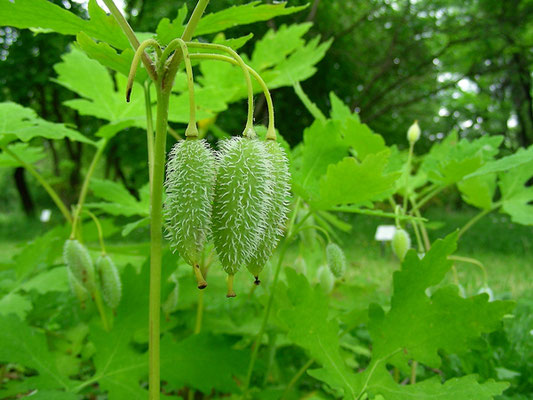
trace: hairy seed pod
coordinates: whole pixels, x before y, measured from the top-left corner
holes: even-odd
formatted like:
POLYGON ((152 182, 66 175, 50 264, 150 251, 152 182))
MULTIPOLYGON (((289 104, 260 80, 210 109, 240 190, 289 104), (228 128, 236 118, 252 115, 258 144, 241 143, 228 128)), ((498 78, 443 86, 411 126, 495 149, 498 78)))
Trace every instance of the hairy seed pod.
POLYGON ((337 244, 333 243, 329 243, 326 248, 326 256, 329 268, 333 274, 336 278, 341 278, 344 276, 346 269, 346 259, 345 255, 343 251, 337 244))
POLYGON ((317 276, 319 283, 324 291, 329 294, 333 289, 335 281, 335 278, 328 266, 322 265, 317 271, 317 276))
POLYGON ((87 289, 89 293, 93 293, 95 286, 95 272, 92 260, 88 251, 77 239, 70 239, 65 242, 63 251, 64 261, 74 278, 87 289))
MULTIPOLYGON (((271 196, 271 186, 269 176, 271 169, 263 144, 256 139, 236 137, 222 142, 219 157, 219 166, 215 191, 215 200, 213 210, 213 239, 215 247, 223 268, 228 275, 233 275, 250 260, 263 237, 266 221, 266 216, 271 196)), ((228 284, 228 295, 233 294, 230 286, 234 279, 229 279, 228 284)))
POLYGON ((394 252, 400 261, 403 261, 404 257, 411 246, 411 241, 409 235, 405 230, 401 229, 396 229, 395 233, 392 240, 392 247, 394 252))
POLYGON ((96 268, 98 272, 101 286, 103 299, 110 308, 114 309, 119 305, 122 294, 122 286, 119 272, 113 260, 107 255, 101 255, 96 262, 96 268))
POLYGON ((179 289, 179 281, 176 275, 172 274, 168 280, 174 283, 174 287, 170 293, 165 301, 163 302, 162 307, 163 312, 167 315, 177 310, 178 305, 179 289))
POLYGON ((67 268, 68 280, 70 288, 72 292, 78 299, 82 305, 87 301, 90 296, 89 293, 85 287, 75 278, 73 274, 69 268, 67 268))
POLYGON ((266 213, 266 225, 264 233, 260 242, 254 254, 248 262, 247 267, 250 272, 254 275, 256 284, 260 283, 258 276, 271 256, 279 241, 283 235, 287 218, 290 193, 290 176, 288 162, 284 149, 279 146, 275 141, 267 140, 264 144, 266 154, 271 166, 270 177, 270 186, 271 196, 266 213))
POLYGON ((216 176, 216 162, 214 154, 205 140, 187 139, 178 142, 172 149, 167 166, 165 212, 167 222, 168 238, 172 246, 181 256, 185 261, 193 267, 198 280, 198 288, 205 288, 207 284, 201 275, 199 265, 204 247, 211 233, 211 223, 212 209, 216 176))

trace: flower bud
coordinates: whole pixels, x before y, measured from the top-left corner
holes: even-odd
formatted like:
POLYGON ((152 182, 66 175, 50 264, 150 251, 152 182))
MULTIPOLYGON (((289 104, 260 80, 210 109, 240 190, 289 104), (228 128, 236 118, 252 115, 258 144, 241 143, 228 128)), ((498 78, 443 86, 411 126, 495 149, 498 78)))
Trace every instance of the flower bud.
POLYGON ((407 134, 407 138, 409 142, 410 143, 414 143, 419 140, 421 133, 421 131, 417 121, 415 121, 409 128, 407 134))

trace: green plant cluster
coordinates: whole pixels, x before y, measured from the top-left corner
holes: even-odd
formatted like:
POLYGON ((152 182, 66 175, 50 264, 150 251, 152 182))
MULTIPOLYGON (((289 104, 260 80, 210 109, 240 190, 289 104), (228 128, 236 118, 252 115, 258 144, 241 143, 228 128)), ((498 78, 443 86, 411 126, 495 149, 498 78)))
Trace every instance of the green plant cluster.
POLYGON ((268 399, 325 398, 398 400, 415 398, 492 399, 502 395, 526 393, 531 378, 530 347, 524 327, 530 325, 529 305, 521 304, 511 320, 515 304, 490 291, 485 278, 482 292, 471 297, 462 292, 459 280, 450 285, 445 278, 460 263, 470 263, 485 271, 482 262, 456 253, 458 241, 484 216, 494 211, 506 214, 517 224, 533 225, 532 188, 527 185, 533 175, 533 147, 499 158, 502 136, 482 137, 471 142, 452 132, 423 155, 415 149, 429 129, 416 123, 406 134, 407 153, 389 145, 332 93, 329 116, 324 115, 305 94, 299 83, 314 74, 330 43, 304 39, 308 24, 285 26, 256 41, 251 57, 234 54, 251 36, 226 38, 221 32, 237 25, 245 25, 298 11, 302 8, 256 2, 203 15, 209 1, 200 0, 185 24, 188 10, 182 7, 175 19, 162 18, 154 33, 135 34, 110 0, 104 1, 113 15, 107 15, 94 0, 89 1, 90 19, 83 19, 45 0, 0 0, 0 23, 77 37, 71 49, 56 66, 56 82, 78 95, 64 104, 82 115, 105 121, 96 133, 82 134, 73 127, 44 120, 30 109, 14 103, 0 103, 0 167, 24 167, 46 191, 66 220, 22 247, 0 271, 0 397, 8 399, 29 395, 37 399, 76 399, 102 397, 112 400, 175 398, 239 398, 268 399), (340 234, 353 228, 342 219, 346 213, 388 218, 400 233, 393 244, 402 266, 393 273, 391 294, 385 299, 376 298, 371 289, 353 283, 353 259, 344 253, 340 234), (47 157, 42 141, 67 139, 95 147, 75 207, 70 209, 39 170, 39 163, 47 157), (127 127, 145 129, 148 179, 136 198, 121 183, 97 178, 100 158, 110 142, 128 141, 127 127), (303 142, 291 149, 273 127, 274 108, 267 90, 292 85, 315 120, 303 133, 303 142), (456 187, 463 201, 480 211, 458 231, 436 240, 430 237, 424 211, 443 191, 456 187), (99 260, 102 291, 109 307, 104 307, 94 287, 88 287, 94 300, 82 308, 68 281, 88 285, 87 268, 96 252, 109 254, 114 260, 99 260), (231 138, 214 123, 219 112, 248 97, 248 120, 242 138, 231 138), (229 301, 223 275, 246 265, 256 277, 263 266, 261 286, 243 280, 234 282, 241 295, 229 301), (253 95, 263 91, 270 111, 268 128, 253 125, 253 95), (169 159, 164 193, 168 122, 187 124, 185 141, 174 131, 177 143, 169 159), (199 291, 198 266, 209 272, 209 288, 199 291), (217 168, 214 163, 208 145, 221 149, 217 168), (143 235, 140 243, 127 242, 134 232, 143 235), (291 202, 286 181, 291 177, 291 202), (165 215, 169 240, 164 240, 165 215))

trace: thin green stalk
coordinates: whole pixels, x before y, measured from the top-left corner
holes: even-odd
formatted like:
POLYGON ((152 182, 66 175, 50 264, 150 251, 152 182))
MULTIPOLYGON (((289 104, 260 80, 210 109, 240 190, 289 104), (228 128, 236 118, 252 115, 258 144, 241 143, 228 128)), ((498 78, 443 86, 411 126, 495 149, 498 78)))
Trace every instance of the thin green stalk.
POLYGON ((80 193, 77 205, 74 214, 70 239, 74 239, 76 234, 76 226, 79 219, 80 214, 82 210, 85 199, 88 192, 90 181, 94 172, 96 166, 99 161, 102 154, 108 142, 108 139, 102 139, 97 145, 97 150, 92 160, 84 180, 80 193))
POLYGON ((476 223, 482 218, 486 215, 495 210, 501 206, 501 202, 497 202, 499 203, 496 203, 489 209, 484 210, 479 213, 468 221, 459 231, 458 235, 458 239, 476 223))
POLYGON ((106 254, 106 251, 104 242, 103 231, 100 223, 97 217, 93 213, 86 209, 82 211, 89 215, 95 224, 96 228, 97 228, 98 236, 102 254, 106 254))
POLYGON ((415 210, 419 210, 420 209, 429 201, 435 196, 441 192, 448 187, 448 185, 444 185, 442 186, 438 186, 430 192, 424 197, 422 199, 420 202, 417 202, 417 207, 413 209, 415 210))
POLYGON ((31 164, 27 163, 19 157, 12 151, 6 146, 1 149, 8 154, 14 159, 22 165, 30 174, 34 176, 37 180, 43 187, 48 194, 56 205, 68 223, 72 223, 72 219, 69 210, 60 198, 56 191, 54 190, 42 176, 31 164))
POLYGON ((151 190, 151 211, 150 215, 151 223, 150 291, 149 296, 149 400, 158 400, 160 396, 160 313, 162 246, 162 205, 166 144, 166 133, 170 92, 158 89, 157 94, 157 104, 156 133, 154 150, 153 171, 151 190))
MULTIPOLYGON (((262 78, 254 69, 247 65, 246 67, 250 73, 258 83, 261 87, 266 98, 267 106, 269 117, 269 122, 267 130, 267 135, 270 134, 272 139, 272 132, 274 132, 274 139, 275 137, 275 125, 274 108, 272 98, 269 90, 266 84, 262 78)), ((217 60, 227 62, 235 65, 239 65, 237 61, 230 57, 218 54, 200 53, 190 53, 191 59, 217 60)))
POLYGON ((282 400, 287 398, 287 397, 289 393, 292 388, 306 371, 310 368, 315 361, 314 359, 310 359, 299 369, 289 382, 281 398, 282 400))
MULTIPOLYGON (((422 234, 422 237, 424 241, 426 251, 428 251, 431 247, 431 243, 424 222, 420 221, 415 222, 417 223, 419 227, 422 234)), ((414 198, 412 196, 410 199, 413 207, 411 212, 415 214, 417 217, 421 218, 421 214, 419 210, 419 208, 414 198)))
MULTIPOLYGON (((248 94, 248 108, 247 121, 243 136, 248 136, 249 132, 253 135, 254 130, 253 125, 254 104, 253 97, 253 87, 252 82, 250 77, 250 73, 246 65, 240 55, 231 48, 230 47, 218 44, 205 43, 193 42, 189 42, 186 44, 190 47, 195 48, 217 50, 225 52, 229 54, 238 64, 241 68, 243 72, 246 81, 248 94)), ((275 140, 275 130, 273 139, 275 140)))
POLYGON ((187 44, 182 39, 178 38, 171 41, 165 49, 160 61, 160 68, 164 68, 165 58, 179 47, 180 47, 186 70, 187 78, 189 101, 189 122, 185 134, 186 137, 198 137, 198 130, 196 120, 196 107, 194 93, 194 77, 187 44))
MULTIPOLYGON (((131 64, 127 82, 126 91, 126 101, 129 102, 135 78, 139 63, 141 59, 145 54, 145 49, 148 47, 153 47, 156 51, 158 58, 161 58, 162 51, 158 43, 155 39, 147 39, 140 44, 135 53, 131 64)), ((153 65, 151 61, 150 60, 150 64, 153 65)), ((156 78, 157 80, 157 73, 156 78)))
POLYGON ((93 294, 94 300, 98 310, 102 323, 104 330, 108 332, 110 329, 109 323, 107 317, 105 310, 100 293, 98 289, 97 288, 93 294))
MULTIPOLYGON (((181 37, 181 39, 187 42, 191 40, 194 32, 210 0, 198 0, 197 4, 189 20, 181 37)), ((169 59, 168 66, 164 75, 161 80, 161 88, 164 90, 171 90, 172 85, 179 66, 182 60, 182 52, 175 52, 171 58, 169 59)))
POLYGON ((409 180, 411 169, 412 155, 413 157, 414 142, 410 141, 409 150, 406 168, 406 174, 404 191, 403 206, 404 213, 407 213, 407 200, 409 196, 409 180))
POLYGON ((288 248, 288 240, 286 239, 283 243, 279 256, 277 265, 276 266, 274 278, 271 287, 267 305, 259 332, 254 342, 253 348, 247 373, 243 386, 243 392, 242 399, 248 399, 248 391, 259 348, 261 344, 262 338, 267 326, 274 298, 274 293, 279 279, 279 275, 281 270, 281 266, 288 248))
POLYGON ((205 291, 203 290, 199 290, 198 293, 198 298, 197 309, 195 326, 194 330, 194 334, 199 334, 201 331, 203 318, 204 306, 204 295, 205 291))
POLYGON ((152 115, 152 108, 150 94, 150 82, 145 82, 144 87, 145 108, 147 123, 147 146, 148 154, 149 176, 149 182, 151 188, 152 177, 153 173, 154 143, 153 120, 152 115))
MULTIPOLYGON (((132 47, 136 50, 141 45, 135 34, 133 30, 125 18, 116 6, 112 0, 103 0, 106 5, 128 39, 132 47)), ((143 52, 142 56, 142 60, 148 73, 152 80, 157 80, 157 76, 155 70, 151 61, 147 54, 143 52)))
POLYGON ((425 249, 420 234, 418 225, 416 221, 412 221, 411 224, 415 233, 416 240, 418 245, 418 250, 420 253, 424 253, 425 251, 425 249))
POLYGON ((448 256, 449 261, 450 260, 468 263, 474 265, 476 265, 482 271, 483 277, 483 281, 484 285, 488 285, 488 275, 486 269, 482 263, 480 261, 473 258, 453 255, 454 256, 448 256))
POLYGON ((411 365, 411 369, 410 384, 414 385, 415 383, 416 385, 416 372, 418 364, 419 363, 415 360, 413 360, 411 365))
POLYGON ((268 335, 268 348, 267 352, 268 354, 268 358, 267 367, 264 375, 263 380, 262 386, 265 387, 267 383, 270 372, 275 359, 276 349, 276 343, 277 335, 274 331, 268 335))

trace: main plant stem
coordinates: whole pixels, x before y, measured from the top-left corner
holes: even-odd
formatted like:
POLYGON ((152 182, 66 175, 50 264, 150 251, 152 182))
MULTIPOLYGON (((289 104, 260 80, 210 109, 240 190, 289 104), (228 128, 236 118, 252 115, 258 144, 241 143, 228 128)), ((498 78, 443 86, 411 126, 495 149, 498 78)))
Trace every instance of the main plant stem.
POLYGON ((149 313, 149 400, 158 400, 160 395, 160 365, 159 361, 160 349, 160 297, 162 253, 162 204, 164 173, 166 154, 166 142, 168 111, 170 90, 163 90, 158 87, 157 94, 157 112, 151 190, 151 241, 150 274, 149 313))

